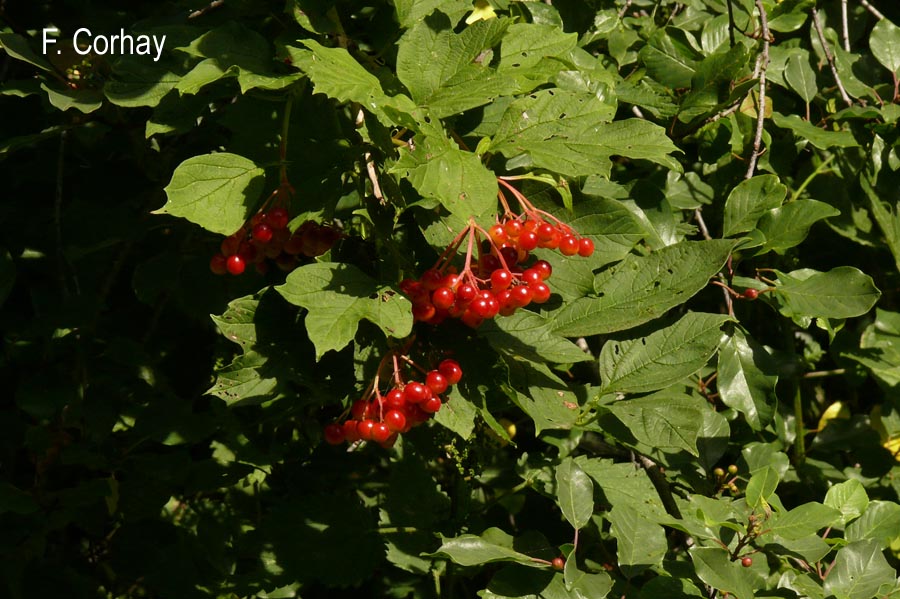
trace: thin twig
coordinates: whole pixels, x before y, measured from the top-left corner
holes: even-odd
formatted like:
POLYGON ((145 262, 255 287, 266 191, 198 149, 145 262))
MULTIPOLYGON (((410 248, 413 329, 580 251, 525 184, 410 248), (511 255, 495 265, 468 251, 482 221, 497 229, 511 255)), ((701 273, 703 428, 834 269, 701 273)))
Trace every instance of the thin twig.
POLYGON ((705 240, 711 240, 712 238, 710 234, 707 226, 702 216, 701 208, 696 208, 694 213, 694 217, 697 222, 703 236, 705 240))
POLYGON ((878 19, 881 20, 885 19, 884 14, 874 7, 866 0, 860 0, 860 4, 865 8, 878 19))
POLYGON ((841 80, 836 67, 835 61, 824 35, 819 18, 817 8, 812 7, 813 24, 831 70, 834 78, 843 100, 849 107, 853 105, 853 101, 846 91, 841 80))
POLYGON ((732 3, 731 0, 726 0, 727 9, 728 17, 728 27, 729 39, 730 47, 734 47, 735 43, 735 38, 734 31, 736 26, 735 25, 732 3))
POLYGON ((838 369, 819 371, 813 371, 802 374, 802 378, 808 379, 829 377, 832 376, 840 376, 846 374, 846 369, 842 368, 836 368, 838 369))
POLYGON ((626 0, 625 4, 619 12, 618 14, 618 18, 621 19, 623 18, 628 9, 631 5, 633 0, 626 0))
POLYGON ((203 8, 196 10, 192 12, 188 15, 188 19, 193 19, 201 16, 223 5, 225 0, 213 0, 209 5, 203 8))
POLYGON ((757 122, 753 145, 753 151, 750 157, 747 171, 744 178, 749 180, 754 174, 758 158, 761 154, 762 135, 765 122, 766 102, 766 71, 769 61, 769 51, 770 37, 767 14, 761 0, 756 0, 756 5, 760 15, 760 20, 762 43, 762 50, 757 59, 756 68, 759 79, 759 96, 757 110, 757 122))
POLYGON ((636 106, 632 106, 631 112, 638 118, 645 119, 645 117, 641 110, 636 106))
POLYGON ((850 51, 848 21, 848 0, 841 0, 842 35, 842 39, 844 50, 849 53, 850 51))

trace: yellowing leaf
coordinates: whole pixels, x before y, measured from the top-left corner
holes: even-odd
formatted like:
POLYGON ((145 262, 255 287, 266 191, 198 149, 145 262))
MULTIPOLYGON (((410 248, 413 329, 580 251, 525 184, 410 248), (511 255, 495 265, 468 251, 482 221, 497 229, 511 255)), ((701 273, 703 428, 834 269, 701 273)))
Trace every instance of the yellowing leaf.
POLYGON ((486 20, 496 18, 496 14, 493 8, 487 0, 476 0, 474 10, 466 19, 466 24, 471 24, 480 20, 486 20))

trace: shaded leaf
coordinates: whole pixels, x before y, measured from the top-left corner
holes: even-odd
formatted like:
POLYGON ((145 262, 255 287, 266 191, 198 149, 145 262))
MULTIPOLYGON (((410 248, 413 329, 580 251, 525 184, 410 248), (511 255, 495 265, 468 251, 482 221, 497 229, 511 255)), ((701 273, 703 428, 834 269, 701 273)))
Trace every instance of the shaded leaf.
POLYGON ((824 500, 824 504, 840 512, 839 526, 845 525, 865 512, 869 504, 868 496, 862 484, 854 478, 834 485, 828 489, 824 500))
POLYGON ((736 562, 730 560, 727 550, 716 547, 694 547, 689 551, 698 577, 711 587, 720 591, 729 593, 737 599, 752 599, 754 595, 751 574, 736 562))
POLYGON ((619 565, 626 576, 630 578, 635 576, 650 567, 660 565, 668 549, 668 544, 663 527, 645 518, 633 507, 627 504, 619 504, 614 506, 606 516, 612 526, 610 531, 617 541, 617 547, 616 554, 619 565))
POLYGON ((767 350, 751 339, 748 340, 742 331, 736 329, 719 347, 717 388, 723 401, 726 405, 743 413, 748 423, 755 430, 761 430, 773 417, 777 400, 775 393, 775 387, 778 377, 774 373, 774 362, 767 350))
POLYGON ((819 318, 848 318, 864 314, 870 310, 878 300, 881 294, 870 277, 854 267, 844 266, 824 272, 795 271, 786 275, 780 273, 775 292, 784 302, 783 314, 790 316, 802 315, 819 318))
POLYGON ((589 522, 592 515, 594 506, 593 497, 593 484, 590 478, 571 458, 566 458, 556 469, 557 502, 568 522, 576 529, 582 528, 589 522))
POLYGON ((697 440, 703 421, 703 414, 694 401, 686 398, 671 397, 659 398, 651 397, 627 400, 613 403, 606 407, 625 425, 638 441, 654 448, 678 450, 683 450, 693 455, 698 456, 697 440))
POLYGON ((731 192, 726 200, 724 214, 723 235, 727 237, 752 230, 761 216, 769 210, 780 207, 786 196, 787 188, 780 183, 776 175, 758 175, 749 179, 741 181, 731 192))

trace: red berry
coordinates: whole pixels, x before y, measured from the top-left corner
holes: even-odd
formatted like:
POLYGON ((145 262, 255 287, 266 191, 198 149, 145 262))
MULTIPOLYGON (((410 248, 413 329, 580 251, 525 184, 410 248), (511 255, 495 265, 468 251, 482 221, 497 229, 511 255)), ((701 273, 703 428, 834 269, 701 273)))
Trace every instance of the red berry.
POLYGON ((358 426, 360 421, 350 419, 344 422, 342 427, 344 435, 346 441, 351 443, 356 441, 360 439, 358 426))
POLYGON ((458 362, 452 359, 444 359, 438 366, 438 371, 446 378, 448 385, 455 385, 462 379, 463 372, 458 362))
POLYGON ((535 284, 530 285, 533 295, 532 300, 534 303, 541 304, 545 303, 549 298, 551 294, 551 290, 547 284, 542 281, 535 284))
POLYGON ((439 396, 434 395, 428 399, 420 404, 421 409, 425 412, 432 414, 438 412, 442 404, 439 396))
POLYGON ((277 207, 269 211, 266 217, 266 221, 272 229, 277 230, 286 228, 289 222, 290 218, 289 212, 284 208, 280 207, 277 207))
POLYGON ((502 244, 508 240, 508 235, 503 225, 497 224, 491 226, 488 232, 491 238, 495 244, 502 244))
POLYGON ((417 382, 411 382, 404 387, 404 397, 408 403, 416 404, 424 401, 432 394, 429 388, 422 384, 417 382))
POLYGON ((524 271, 521 276, 521 280, 527 284, 531 285, 542 281, 543 279, 540 272, 533 268, 529 268, 524 271))
POLYGON ((403 391, 398 388, 393 388, 384 398, 384 407, 389 410, 394 409, 401 408, 406 405, 406 400, 403 391))
POLYGON ((530 269, 538 272, 541 276, 541 280, 544 281, 551 277, 552 271, 552 267, 549 262, 543 260, 539 260, 533 264, 530 269))
POLYGON ((582 238, 579 242, 579 247, 578 252, 579 256, 585 257, 589 257, 593 254, 595 247, 593 241, 587 238, 582 238))
POLYGON ((358 422, 357 427, 358 434, 360 439, 368 441, 373 440, 373 434, 375 427, 376 423, 371 419, 367 419, 358 422))
POLYGON ((551 239, 555 229, 550 223, 544 222, 538 226, 536 231, 541 242, 545 242, 551 239))
POLYGON ((226 261, 226 268, 229 273, 233 275, 240 275, 245 271, 246 265, 245 259, 239 255, 235 254, 228 257, 226 261))
POLYGON ((453 304, 455 300, 455 296, 452 290, 448 287, 437 287, 432 294, 431 298, 432 302, 436 308, 445 310, 450 308, 453 304))
POLYGON ((333 445, 337 445, 343 443, 345 439, 343 428, 340 424, 332 423, 324 427, 324 437, 327 443, 333 445))
POLYGON ((215 254, 211 259, 209 265, 211 272, 217 275, 225 275, 228 271, 226 263, 228 259, 222 254, 215 254))
POLYGON ((566 235, 560 240, 559 249, 562 254, 566 256, 572 256, 579 253, 579 242, 577 238, 571 235, 566 235))
POLYGON ((562 237, 561 233, 555 229, 550 239, 543 241, 539 244, 539 247, 549 249, 556 249, 559 247, 562 237))
POLYGON ((456 299, 457 303, 467 304, 474 300, 478 293, 477 288, 472 285, 466 283, 459 286, 456 292, 456 299))
POLYGON ((752 558, 748 556, 746 556, 741 559, 741 565, 746 568, 752 566, 753 562, 752 558))
POLYGON ((553 569, 560 571, 564 570, 565 562, 564 558, 560 557, 557 557, 552 560, 551 564, 553 569))
POLYGON ((743 297, 748 300, 756 300, 759 294, 758 290, 752 288, 748 288, 743 292, 743 297))
POLYGON ((535 231, 526 231, 519 235, 518 244, 519 249, 526 251, 534 250, 538 246, 539 240, 535 231))
POLYGON ((501 268, 501 264, 498 258, 491 254, 486 254, 481 257, 479 264, 482 272, 491 273, 496 270, 501 268))
POLYGON ((533 292, 531 288, 525 285, 522 285, 512 288, 509 303, 517 307, 526 307, 533 299, 533 292))
POLYGON ((435 395, 440 394, 445 392, 449 385, 446 377, 436 370, 433 370, 427 373, 425 384, 435 395))
POLYGON ((463 313, 460 319, 463 323, 472 328, 477 328, 483 323, 484 317, 480 316, 470 307, 463 313))
POLYGON ((514 219, 506 222, 504 228, 508 236, 512 238, 517 238, 523 230, 523 224, 518 220, 514 219))
POLYGON ((358 420, 362 420, 366 415, 368 408, 368 402, 363 399, 359 399, 354 402, 351 406, 350 412, 353 419, 358 420))
POLYGON ((393 431, 388 427, 388 425, 382 422, 379 422, 374 424, 374 426, 371 435, 372 440, 379 443, 384 443, 389 438, 393 431))
POLYGON ((430 269, 424 272, 420 280, 425 289, 432 291, 438 288, 441 284, 443 276, 440 272, 434 269, 430 269))
POLYGON ((430 303, 413 304, 412 312, 415 320, 424 322, 428 322, 435 316, 436 310, 434 305, 430 303))
POLYGON ((253 239, 263 244, 267 244, 272 240, 274 233, 273 229, 268 225, 264 223, 260 223, 253 227, 252 234, 253 239))
POLYGON ((384 422, 391 431, 396 432, 401 432, 405 429, 407 422, 406 415, 400 409, 392 409, 387 412, 384 417, 384 422))
POLYGON ((508 269, 515 266, 519 261, 519 252, 515 247, 507 246, 500 249, 500 254, 508 269))
POLYGON ((507 289, 511 284, 513 280, 513 276, 511 272, 502 268, 493 271, 490 278, 492 290, 496 292, 507 289))
POLYGON ((225 238, 221 243, 220 248, 221 252, 224 256, 228 257, 237 253, 241 243, 241 239, 239 234, 241 231, 225 238))

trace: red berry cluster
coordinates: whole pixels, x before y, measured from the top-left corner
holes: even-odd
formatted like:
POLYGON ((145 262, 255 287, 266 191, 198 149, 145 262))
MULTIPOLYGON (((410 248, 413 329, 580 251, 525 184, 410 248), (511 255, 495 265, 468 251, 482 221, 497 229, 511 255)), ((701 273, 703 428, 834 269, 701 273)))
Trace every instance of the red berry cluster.
POLYGON ((592 256, 594 249, 594 241, 580 236, 570 227, 544 211, 537 209, 519 192, 501 178, 499 182, 513 193, 524 211, 520 214, 513 214, 501 193, 505 214, 488 230, 484 230, 472 220, 450 245, 433 268, 426 271, 419 280, 407 279, 400 283, 401 290, 412 300, 414 320, 437 324, 449 317, 458 318, 471 327, 477 327, 486 319, 514 314, 515 310, 533 303, 542 304, 550 298, 551 291, 546 281, 552 274, 552 266, 542 259, 529 264, 530 252, 537 248, 557 249, 566 256, 592 256), (458 274, 451 262, 462 243, 468 241, 464 269, 458 274), (473 251, 477 248, 478 257, 473 257, 473 251))
POLYGON ((267 272, 269 265, 266 259, 273 261, 280 270, 288 272, 294 269, 299 263, 299 256, 314 257, 324 254, 340 236, 339 231, 327 225, 321 225, 313 221, 306 221, 293 233, 287 228, 290 217, 288 210, 283 207, 275 207, 268 211, 260 211, 255 215, 239 230, 223 240, 218 254, 214 255, 210 261, 210 271, 221 276, 225 274, 241 275, 249 264, 253 264, 260 274, 267 272))
POLYGON ((441 396, 452 385, 458 383, 462 376, 462 370, 457 361, 450 359, 443 360, 437 368, 426 372, 404 356, 400 356, 425 374, 424 380, 420 382, 413 380, 404 381, 399 369, 396 354, 394 354, 394 372, 393 383, 387 394, 381 395, 377 376, 363 397, 352 404, 349 410, 349 418, 341 423, 334 422, 325 426, 324 435, 327 444, 336 445, 346 442, 351 443, 361 440, 375 442, 386 448, 391 447, 399 435, 426 421, 439 411, 443 402, 441 396))

